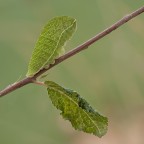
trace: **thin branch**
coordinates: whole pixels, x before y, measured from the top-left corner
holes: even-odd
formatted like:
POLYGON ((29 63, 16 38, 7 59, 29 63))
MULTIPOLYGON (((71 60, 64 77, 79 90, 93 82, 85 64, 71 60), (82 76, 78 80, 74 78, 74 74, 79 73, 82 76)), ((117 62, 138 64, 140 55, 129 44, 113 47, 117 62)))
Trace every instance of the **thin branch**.
POLYGON ((135 17, 139 15, 144 12, 144 6, 135 11, 130 14, 127 15, 114 24, 109 27, 103 31, 99 33, 95 36, 90 39, 77 47, 74 49, 73 49, 67 53, 57 59, 56 59, 54 64, 50 65, 48 69, 43 69, 36 74, 35 77, 36 78, 42 74, 56 65, 69 58, 83 50, 87 49, 89 46, 97 41, 110 33, 118 28, 122 25, 129 21, 135 17))
POLYGON ((16 82, 8 86, 4 89, 1 91, 0 92, 0 97, 1 97, 19 88, 23 87, 23 86, 33 82, 33 78, 28 77, 26 78, 25 78, 22 80, 18 82, 16 82))
POLYGON ((32 77, 28 77, 18 82, 11 85, 10 85, 4 89, 5 90, 0 91, 0 97, 1 97, 21 87, 30 83, 33 83, 37 78, 38 77, 42 75, 42 74, 58 64, 67 59, 78 53, 83 50, 87 48, 92 44, 99 40, 110 33, 118 28, 122 25, 129 21, 135 17, 143 13, 144 11, 144 6, 140 8, 130 14, 127 15, 114 24, 112 25, 108 28, 98 34, 92 38, 80 45, 74 49, 70 51, 64 55, 55 60, 55 63, 50 65, 48 69, 43 69, 37 73, 37 74, 32 77))

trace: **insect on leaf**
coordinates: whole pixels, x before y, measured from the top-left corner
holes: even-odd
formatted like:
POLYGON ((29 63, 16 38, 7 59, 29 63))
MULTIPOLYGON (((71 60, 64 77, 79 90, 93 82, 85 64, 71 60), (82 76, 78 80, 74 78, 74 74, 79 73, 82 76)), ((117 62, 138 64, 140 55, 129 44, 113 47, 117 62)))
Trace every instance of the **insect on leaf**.
POLYGON ((58 109, 62 111, 61 114, 63 117, 64 118, 70 121, 72 125, 75 129, 89 133, 94 133, 92 134, 99 136, 97 137, 102 137, 107 132, 107 128, 108 122, 107 118, 103 116, 93 109, 86 100, 85 100, 76 92, 72 90, 64 88, 54 82, 50 81, 46 81, 45 83, 47 87, 48 93, 49 96, 54 106, 58 109))
POLYGON ((64 46, 67 41, 71 38, 76 29, 76 19, 66 16, 62 16, 60 17, 56 17, 50 20, 46 26, 44 27, 36 44, 29 63, 28 70, 27 74, 26 75, 27 77, 31 77, 44 68, 48 68, 50 64, 54 63, 55 59, 62 55, 64 52, 64 46))

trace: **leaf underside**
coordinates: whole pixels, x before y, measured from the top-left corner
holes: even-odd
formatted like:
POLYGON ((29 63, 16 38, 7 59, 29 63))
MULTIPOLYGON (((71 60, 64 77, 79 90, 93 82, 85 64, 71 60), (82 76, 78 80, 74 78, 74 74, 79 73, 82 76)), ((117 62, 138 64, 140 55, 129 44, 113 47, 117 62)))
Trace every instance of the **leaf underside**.
POLYGON ((96 111, 89 105, 87 101, 82 98, 78 93, 69 89, 66 89, 55 83, 51 81, 46 81, 45 83, 47 87, 48 93, 49 96, 54 106, 58 109, 62 111, 61 114, 63 117, 64 118, 70 121, 73 127, 77 130, 83 131, 89 133, 94 133, 92 134, 99 136, 97 137, 102 137, 107 132, 107 128, 108 122, 107 118, 103 116, 96 111))
POLYGON ((44 27, 36 44, 29 63, 27 75, 25 76, 30 77, 34 75, 42 69, 44 68, 48 68, 49 65, 53 63, 54 63, 55 59, 62 55, 64 53, 64 49, 63 47, 67 41, 71 38, 76 29, 76 20, 73 18, 66 16, 62 16, 60 17, 56 17, 50 20, 46 26, 44 27))

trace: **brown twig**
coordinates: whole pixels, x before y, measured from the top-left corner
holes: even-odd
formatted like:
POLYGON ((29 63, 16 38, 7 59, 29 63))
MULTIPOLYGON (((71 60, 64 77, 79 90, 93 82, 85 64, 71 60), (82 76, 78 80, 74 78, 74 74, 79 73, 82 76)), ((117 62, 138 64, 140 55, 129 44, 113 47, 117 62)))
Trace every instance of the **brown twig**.
POLYGON ((87 48, 92 44, 102 38, 110 33, 119 27, 132 19, 137 16, 143 13, 144 11, 144 6, 131 13, 127 15, 114 24, 112 25, 108 28, 98 34, 92 38, 80 45, 74 49, 70 51, 64 55, 55 60, 55 63, 50 65, 48 69, 43 69, 37 73, 37 74, 32 77, 28 77, 22 80, 11 85, 10 85, 1 91, 0 92, 0 97, 1 97, 21 87, 30 83, 34 83, 32 82, 36 81, 37 77, 41 76, 42 74, 58 64, 67 59, 71 57, 81 51, 87 48))

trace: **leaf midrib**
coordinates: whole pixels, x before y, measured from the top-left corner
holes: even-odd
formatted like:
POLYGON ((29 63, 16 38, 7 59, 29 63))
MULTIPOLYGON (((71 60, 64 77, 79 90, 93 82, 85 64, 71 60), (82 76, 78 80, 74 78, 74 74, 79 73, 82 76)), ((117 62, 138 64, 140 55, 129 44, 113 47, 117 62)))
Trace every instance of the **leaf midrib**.
MULTIPOLYGON (((71 100, 76 106, 80 108, 78 104, 71 98, 69 97, 64 93, 59 90, 56 89, 51 87, 51 89, 53 89, 59 92, 59 93, 63 95, 67 98, 71 100)), ((84 111, 81 107, 82 111, 82 113, 83 111, 92 122, 94 124, 98 131, 101 136, 102 133, 100 131, 100 130, 97 125, 91 118, 87 113, 88 112, 84 111)))

